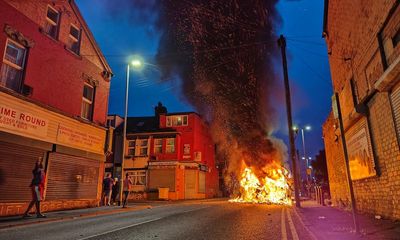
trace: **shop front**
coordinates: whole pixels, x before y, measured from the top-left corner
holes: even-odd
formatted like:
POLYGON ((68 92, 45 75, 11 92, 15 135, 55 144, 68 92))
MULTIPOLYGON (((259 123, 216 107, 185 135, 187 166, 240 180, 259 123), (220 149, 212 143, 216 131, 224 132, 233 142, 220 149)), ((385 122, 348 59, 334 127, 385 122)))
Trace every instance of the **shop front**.
POLYGON ((42 205, 43 211, 47 211, 97 206, 101 196, 101 182, 104 170, 104 149, 106 129, 81 120, 67 116, 45 106, 41 106, 26 99, 21 99, 0 91, 0 192, 0 216, 4 216, 22 214, 31 199, 29 185, 31 181, 33 167, 39 157, 43 157, 46 175, 45 200, 42 205))

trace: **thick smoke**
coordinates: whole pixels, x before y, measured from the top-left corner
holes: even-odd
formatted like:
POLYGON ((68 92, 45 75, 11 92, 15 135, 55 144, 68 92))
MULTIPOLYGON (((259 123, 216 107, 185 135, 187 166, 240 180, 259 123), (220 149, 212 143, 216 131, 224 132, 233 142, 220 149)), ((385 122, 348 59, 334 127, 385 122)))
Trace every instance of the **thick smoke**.
POLYGON ((271 96, 277 96, 274 92, 276 88, 272 60, 277 54, 277 37, 273 33, 273 28, 280 20, 275 9, 276 0, 129 0, 121 4, 111 4, 110 9, 115 13, 133 10, 137 13, 131 13, 130 19, 135 25, 139 21, 157 22, 157 27, 161 34, 160 44, 157 56, 157 64, 161 69, 163 79, 169 79, 178 74, 182 80, 182 94, 210 124, 212 136, 217 146, 219 159, 225 159, 228 164, 228 175, 237 175, 243 167, 242 162, 251 167, 260 178, 269 175, 270 165, 281 165, 281 161, 286 158, 286 148, 282 141, 275 139, 270 135, 274 128, 277 115, 271 102, 271 96))
POLYGON ((273 33, 273 23, 277 21, 277 15, 275 9, 276 0, 269 1, 261 0, 161 0, 159 26, 163 33, 157 58, 159 64, 163 70, 163 76, 166 80, 175 74, 179 74, 183 82, 183 93, 188 101, 210 122, 213 139, 218 145, 218 156, 228 158, 230 172, 240 169, 242 160, 255 171, 260 178, 268 174, 268 166, 278 164, 284 157, 285 148, 279 141, 272 138, 270 134, 273 129, 276 114, 268 99, 275 87, 272 59, 276 54, 277 45, 276 41, 277 37, 273 33))

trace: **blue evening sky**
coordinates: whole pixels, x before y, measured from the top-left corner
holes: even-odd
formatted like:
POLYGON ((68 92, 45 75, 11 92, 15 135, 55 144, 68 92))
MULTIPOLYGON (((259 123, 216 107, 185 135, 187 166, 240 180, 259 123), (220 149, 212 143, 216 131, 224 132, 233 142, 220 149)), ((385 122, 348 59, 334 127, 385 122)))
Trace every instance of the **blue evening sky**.
MULTIPOLYGON (((291 85, 294 123, 303 126, 310 124, 313 130, 305 134, 308 155, 314 157, 323 146, 321 126, 330 111, 330 99, 332 92, 327 52, 324 41, 321 37, 323 17, 323 1, 315 0, 282 0, 276 5, 283 22, 276 28, 276 33, 287 35, 287 44, 289 75, 291 85)), ((89 0, 76 0, 79 7, 93 34, 115 75, 111 83, 109 106, 109 113, 122 115, 124 110, 124 103, 126 64, 129 60, 129 56, 137 54, 143 57, 146 62, 152 62, 158 48, 159 34, 154 28, 151 18, 143 18, 138 10, 128 8, 117 12, 109 11, 110 0, 96 0, 96 4, 89 0), (114 13, 111 17, 110 12, 114 13)), ((129 100, 129 116, 150 116, 154 114, 154 107, 159 100, 167 107, 169 112, 193 111, 194 110, 182 97, 179 80, 175 79, 161 83, 159 71, 156 66, 148 65, 142 72, 131 71, 130 79, 129 100)), ((287 142, 287 125, 284 104, 279 111, 281 122, 276 134, 287 142)), ((277 76, 282 82, 281 63, 280 57, 276 62, 277 76)), ((123 6, 133 0, 119 0, 118 4, 123 6)), ((300 138, 297 138, 297 146, 301 148, 300 138)), ((281 98, 278 102, 284 102, 281 98)))

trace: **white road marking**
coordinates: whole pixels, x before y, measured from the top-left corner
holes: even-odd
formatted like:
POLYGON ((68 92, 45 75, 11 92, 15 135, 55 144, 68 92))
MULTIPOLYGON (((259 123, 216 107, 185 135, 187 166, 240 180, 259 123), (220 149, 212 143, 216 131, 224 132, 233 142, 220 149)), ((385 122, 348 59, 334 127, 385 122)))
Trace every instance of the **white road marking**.
POLYGON ((285 219, 285 213, 284 215, 285 208, 282 208, 281 217, 281 228, 282 236, 282 240, 287 240, 286 224, 285 219))
POLYGON ((157 219, 152 219, 147 221, 141 222, 119 228, 111 230, 98 234, 93 235, 78 239, 79 240, 84 240, 96 237, 110 233, 122 230, 133 227, 148 223, 160 220, 163 218, 155 218, 157 219))
POLYGON ((289 212, 289 210, 286 211, 287 214, 289 225, 291 231, 292 237, 293 240, 299 240, 299 238, 295 227, 291 216, 289 212))
MULTIPOLYGON (((79 240, 84 240, 100 236, 115 232, 129 228, 152 222, 154 222, 162 219, 166 217, 160 217, 162 218, 157 218, 142 222, 141 222, 126 226, 111 230, 97 234, 93 235, 78 239, 79 240)), ((207 208, 210 208, 208 207, 201 207, 203 208, 198 208, 185 211, 176 213, 177 214, 179 214, 191 212, 207 208)))

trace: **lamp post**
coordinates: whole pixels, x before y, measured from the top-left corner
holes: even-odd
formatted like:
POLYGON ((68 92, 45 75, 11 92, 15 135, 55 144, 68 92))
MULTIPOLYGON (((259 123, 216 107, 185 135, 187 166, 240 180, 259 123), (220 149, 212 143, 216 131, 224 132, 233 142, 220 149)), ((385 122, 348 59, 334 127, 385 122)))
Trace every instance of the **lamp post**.
POLYGON ((128 109, 129 89, 129 83, 130 65, 136 69, 140 69, 143 65, 142 61, 139 59, 135 59, 126 65, 126 80, 125 101, 125 110, 124 115, 123 136, 122 156, 121 163, 121 171, 120 188, 119 201, 121 204, 122 200, 122 191, 123 187, 124 171, 124 164, 126 148, 126 141, 127 141, 126 137, 127 127, 128 109))
POLYGON ((312 195, 311 194, 310 187, 311 189, 310 182, 310 175, 307 173, 311 170, 308 170, 310 166, 311 157, 307 157, 306 151, 305 140, 305 131, 309 131, 311 130, 311 126, 307 125, 303 127, 300 127, 294 126, 293 129, 296 133, 296 135, 299 130, 301 131, 302 140, 303 156, 301 159, 306 162, 306 172, 307 188, 308 196, 312 195))

